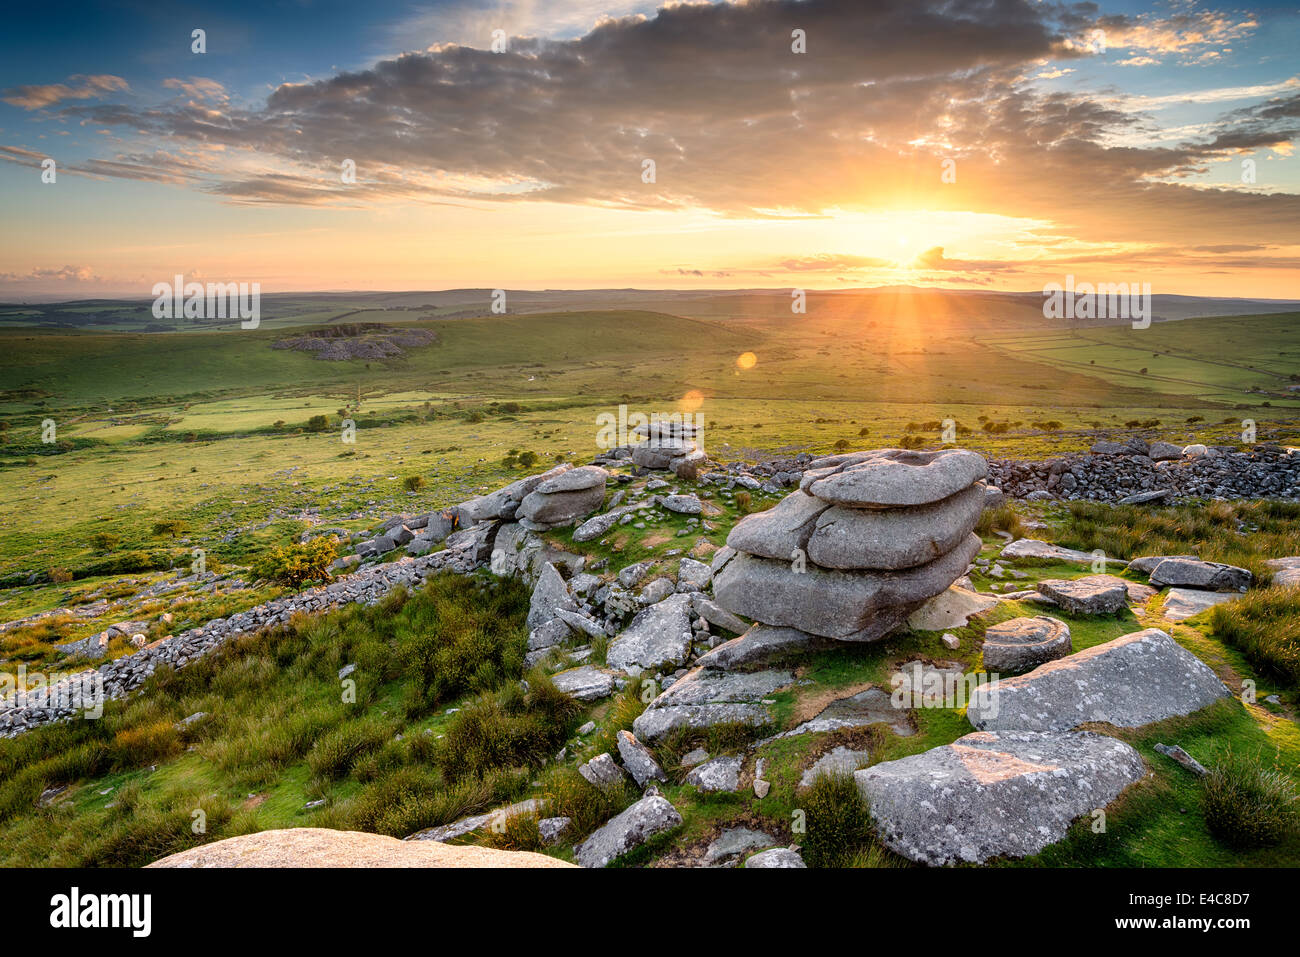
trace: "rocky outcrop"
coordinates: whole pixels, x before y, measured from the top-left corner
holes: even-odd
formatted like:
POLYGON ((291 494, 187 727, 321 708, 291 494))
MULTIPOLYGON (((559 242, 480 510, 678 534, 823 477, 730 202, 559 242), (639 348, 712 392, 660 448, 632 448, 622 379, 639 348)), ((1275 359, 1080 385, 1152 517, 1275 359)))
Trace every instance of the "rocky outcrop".
POLYGON ((984 459, 960 448, 933 452, 883 450, 828 457, 811 462, 799 487, 773 508, 742 519, 727 537, 728 554, 715 557, 713 586, 718 603, 731 612, 768 625, 793 628, 814 635, 846 641, 873 641, 896 629, 922 603, 946 590, 965 571, 982 544, 972 532, 984 504, 984 459))
POLYGON ((1127 443, 1097 444, 1092 455, 1073 455, 1045 461, 991 460, 990 480, 1010 496, 1022 499, 1038 497, 1117 502, 1138 494, 1161 491, 1169 493, 1163 500, 1270 498, 1300 500, 1300 455, 1276 445, 1260 445, 1248 450, 1226 447, 1186 446, 1177 459, 1156 461, 1150 454, 1151 447, 1140 439, 1127 443))

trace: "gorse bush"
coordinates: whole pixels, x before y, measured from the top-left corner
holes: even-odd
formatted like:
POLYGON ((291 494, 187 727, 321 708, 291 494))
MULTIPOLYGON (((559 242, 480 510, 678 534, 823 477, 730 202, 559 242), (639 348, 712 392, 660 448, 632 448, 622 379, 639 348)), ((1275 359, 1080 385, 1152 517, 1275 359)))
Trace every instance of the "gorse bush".
POLYGON ((528 608, 529 596, 527 589, 513 582, 495 581, 488 587, 465 586, 443 575, 426 586, 428 599, 408 606, 405 615, 394 624, 393 652, 408 680, 404 700, 408 715, 423 714, 447 699, 469 693, 484 693, 521 674, 527 647, 527 634, 520 624, 528 608), (475 598, 474 602, 447 600, 451 593, 467 589, 475 598))
POLYGON ((337 547, 334 541, 325 537, 319 537, 307 543, 276 547, 254 563, 253 571, 259 578, 296 588, 310 581, 324 580, 330 578, 329 567, 337 556, 337 547))
POLYGON ((1214 836, 1230 847, 1245 849, 1274 846, 1295 833, 1300 822, 1296 790, 1289 780, 1276 769, 1265 767, 1258 758, 1239 758, 1230 754, 1203 780, 1202 811, 1207 826, 1214 836))

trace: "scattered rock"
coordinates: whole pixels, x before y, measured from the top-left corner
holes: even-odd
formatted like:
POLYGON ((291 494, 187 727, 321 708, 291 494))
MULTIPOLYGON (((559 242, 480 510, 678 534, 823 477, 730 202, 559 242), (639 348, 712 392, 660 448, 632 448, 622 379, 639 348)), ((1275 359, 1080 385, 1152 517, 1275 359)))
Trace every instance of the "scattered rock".
POLYGON ((606 867, 619 857, 640 846, 653 837, 681 825, 683 819, 670 802, 656 793, 650 793, 605 824, 574 849, 576 858, 581 866, 591 868, 606 867))
POLYGON ((966 712, 973 726, 983 730, 1009 730, 1058 731, 1074 728, 1086 722, 1105 722, 1120 727, 1137 727, 1175 716, 1189 714, 1231 694, 1211 669, 1158 628, 1136 632, 1043 665, 1028 674, 989 683, 976 690, 966 712))
POLYGON ((1074 819, 1106 806, 1147 772, 1137 751, 1121 741, 1087 732, 1049 734, 1026 731, 984 732, 968 734, 949 745, 858 771, 854 778, 870 809, 882 841, 895 852, 923 864, 982 863, 997 857, 1017 858, 1032 855, 1063 838, 1074 819))

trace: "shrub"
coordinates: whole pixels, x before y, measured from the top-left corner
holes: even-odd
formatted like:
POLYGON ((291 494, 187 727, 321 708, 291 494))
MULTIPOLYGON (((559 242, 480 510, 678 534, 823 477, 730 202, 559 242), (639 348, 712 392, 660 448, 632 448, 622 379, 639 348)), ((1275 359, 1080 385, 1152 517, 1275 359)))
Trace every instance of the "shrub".
POLYGON ((152 530, 153 536, 161 536, 166 535, 175 538, 184 533, 186 529, 184 522, 178 519, 166 519, 154 523, 152 530))
POLYGON ((326 579, 330 578, 329 565, 336 559, 337 549, 333 540, 321 536, 305 544, 294 544, 274 549, 253 564, 254 573, 260 578, 297 588, 309 581, 326 579))
POLYGON ((851 774, 819 774, 804 794, 801 803, 806 815, 806 832, 803 843, 803 856, 810 867, 847 867, 861 851, 869 847, 873 840, 868 807, 851 774))
POLYGON ((307 755, 307 762, 313 773, 328 778, 337 778, 348 772, 360 757, 380 747, 394 736, 394 727, 374 716, 358 719, 339 726, 320 737, 307 755))
POLYGON ((327 415, 321 414, 310 416, 305 427, 307 431, 317 433, 326 431, 329 427, 329 419, 327 415))
POLYGON ((482 696, 456 714, 446 729, 436 761, 444 776, 452 781, 481 776, 494 769, 516 767, 538 768, 559 750, 574 728, 581 706, 572 698, 556 688, 550 678, 535 671, 526 683, 514 683, 493 694, 482 696))
POLYGON ((1208 829, 1224 844, 1237 848, 1256 848, 1274 846, 1296 831, 1298 810, 1296 790, 1289 780, 1276 769, 1264 767, 1258 758, 1240 759, 1229 754, 1203 781, 1202 810, 1208 829))
POLYGON ((752 494, 748 491, 741 491, 735 494, 735 504, 738 511, 741 515, 749 514, 752 508, 752 494))
POLYGON ((115 549, 119 546, 121 541, 120 536, 106 532, 96 532, 91 535, 89 540, 92 547, 96 550, 102 552, 107 552, 115 549))
POLYGON ((72 581, 74 576, 72 572, 64 568, 50 568, 48 575, 50 582, 57 584, 64 584, 72 581))
POLYGON ((426 481, 422 476, 416 475, 412 475, 404 478, 402 483, 404 488, 409 491, 418 491, 426 486, 426 481))
POLYGON ((394 658, 411 683, 406 693, 405 706, 409 716, 422 714, 452 697, 468 693, 481 694, 522 673, 528 635, 520 622, 529 604, 529 590, 516 580, 502 581, 468 596, 466 584, 449 573, 431 578, 417 601, 411 604, 407 614, 395 622, 394 658))

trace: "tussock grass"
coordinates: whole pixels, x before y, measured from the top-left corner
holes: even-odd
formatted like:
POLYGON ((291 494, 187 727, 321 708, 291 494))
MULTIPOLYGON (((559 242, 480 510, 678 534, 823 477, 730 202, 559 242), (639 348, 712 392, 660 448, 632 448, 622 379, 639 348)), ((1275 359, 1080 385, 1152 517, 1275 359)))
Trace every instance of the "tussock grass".
POLYGON ((1015 507, 1009 502, 1005 502, 995 508, 987 508, 982 511, 975 527, 975 532, 985 539, 992 536, 995 531, 1005 531, 1017 537, 1027 537, 1029 533, 1015 507))
POLYGON ((1300 586, 1255 589, 1236 601, 1214 606, 1209 614, 1214 635, 1238 648, 1252 665, 1287 683, 1293 688, 1300 688, 1300 586))
POLYGON ((1229 753, 1203 781, 1202 810, 1207 827, 1218 840, 1231 847, 1245 849, 1275 846, 1300 829, 1300 798, 1293 783, 1275 768, 1266 766, 1258 757, 1242 758, 1229 753))
POLYGON ((581 707, 574 699, 558 690, 547 675, 533 671, 525 683, 513 683, 492 694, 481 696, 455 715, 435 753, 435 762, 447 780, 457 782, 469 777, 480 777, 495 768, 508 767, 539 768, 558 751, 576 727, 581 707))
POLYGON ((879 849, 872 850, 875 840, 867 803, 861 795, 851 774, 819 773, 801 796, 799 802, 806 815, 806 833, 803 838, 802 849, 805 861, 810 867, 837 868, 851 866, 860 856, 864 861, 880 859, 883 852, 879 849))

